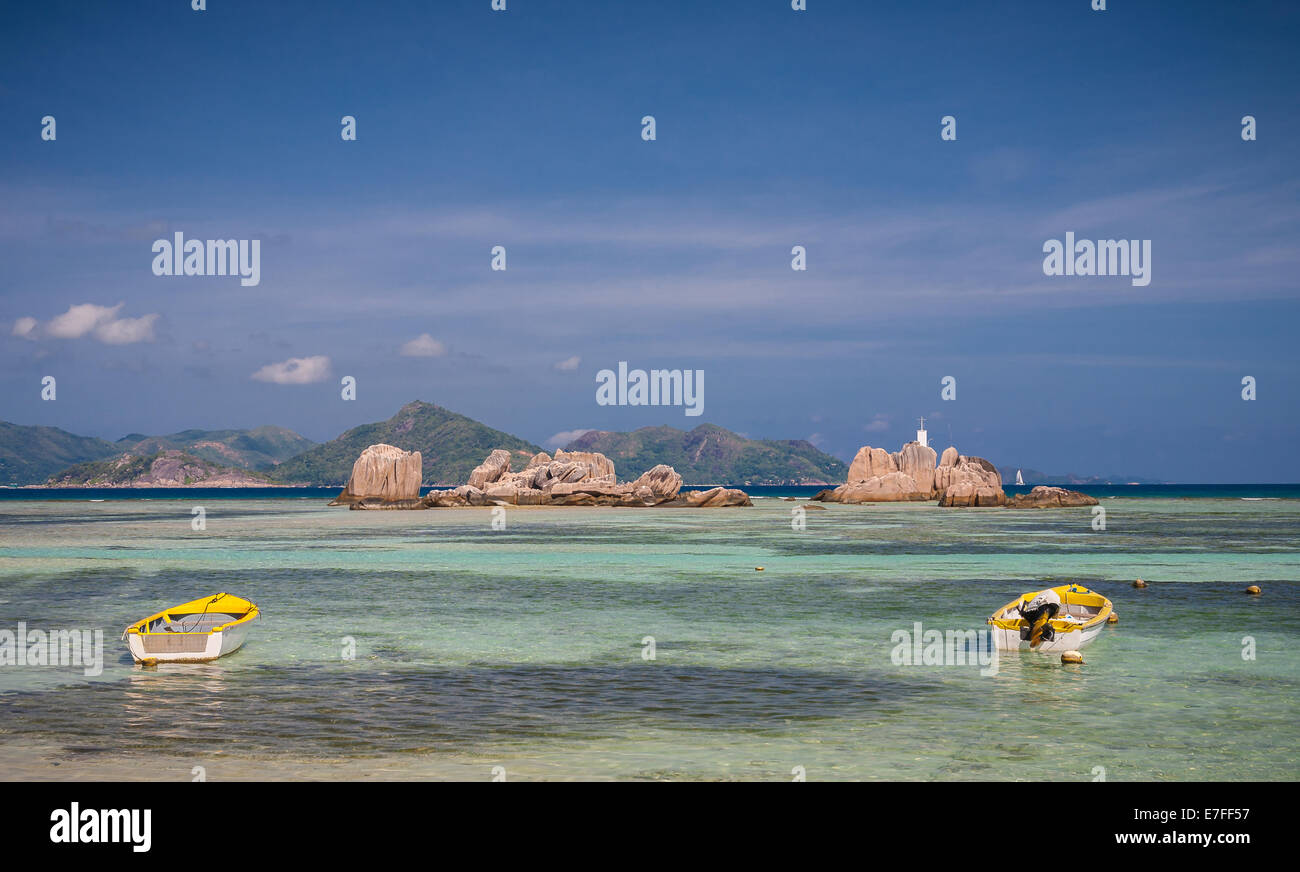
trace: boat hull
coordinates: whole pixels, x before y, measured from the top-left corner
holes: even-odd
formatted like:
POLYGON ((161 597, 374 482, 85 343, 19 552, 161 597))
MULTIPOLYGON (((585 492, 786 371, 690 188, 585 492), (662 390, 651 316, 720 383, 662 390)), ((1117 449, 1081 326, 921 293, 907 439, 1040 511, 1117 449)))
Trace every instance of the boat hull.
POLYGON ((1041 642, 1038 647, 1032 649, 1028 640, 1020 638, 1020 630, 997 627, 991 627, 994 645, 998 650, 1020 650, 1041 653, 1061 652, 1080 649, 1094 641, 1104 628, 1104 622, 1085 629, 1077 629, 1066 632, 1056 631, 1054 640, 1041 642))
POLYGON ((214 660, 237 650, 245 643, 253 619, 226 630, 203 634, 132 634, 127 637, 130 652, 137 663, 146 661, 171 662, 204 662, 214 660))
POLYGON ((204 598, 158 613, 127 628, 123 635, 134 661, 138 663, 169 662, 207 662, 234 652, 244 644, 251 626, 260 616, 260 611, 255 604, 222 592, 211 598, 204 598), (221 611, 212 609, 219 602, 221 611))

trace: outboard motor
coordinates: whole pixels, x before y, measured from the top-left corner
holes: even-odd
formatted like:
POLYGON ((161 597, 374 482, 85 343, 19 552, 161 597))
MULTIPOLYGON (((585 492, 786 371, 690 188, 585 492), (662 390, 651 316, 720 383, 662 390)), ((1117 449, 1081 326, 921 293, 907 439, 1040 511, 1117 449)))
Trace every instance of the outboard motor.
POLYGON ((1048 591, 1041 594, 1028 603, 1022 603, 1017 609, 1027 625, 1020 629, 1020 639, 1030 641, 1030 648, 1037 648, 1043 640, 1052 641, 1055 637, 1055 632, 1048 622, 1060 612, 1060 601, 1053 591, 1048 591))

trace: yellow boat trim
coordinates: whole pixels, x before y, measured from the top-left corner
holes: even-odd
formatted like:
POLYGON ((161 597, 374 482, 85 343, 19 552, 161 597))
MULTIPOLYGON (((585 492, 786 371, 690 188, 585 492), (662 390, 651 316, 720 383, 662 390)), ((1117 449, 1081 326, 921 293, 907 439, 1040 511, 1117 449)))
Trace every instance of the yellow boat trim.
MULTIPOLYGON (((1055 618, 1048 623, 1056 632, 1068 632, 1090 628, 1099 623, 1106 622, 1113 610, 1113 606, 1110 600, 1100 594, 1078 585, 1063 585, 1051 589, 1060 597, 1062 606, 1077 605, 1100 607, 1100 611, 1085 622, 1072 621, 1055 618)), ((1025 626, 1024 618, 1017 617, 1001 617, 1009 610, 1019 605, 1027 603, 1045 591, 1041 590, 1024 594, 1000 608, 988 619, 987 624, 1003 629, 1018 630, 1025 626)))
POLYGON ((145 618, 127 627, 123 634, 156 635, 210 635, 252 620, 260 615, 260 608, 249 601, 234 595, 222 592, 210 597, 203 597, 165 610, 145 618), (203 631, 193 632, 170 631, 163 633, 152 633, 147 630, 148 625, 159 619, 166 619, 169 623, 178 618, 204 613, 206 611, 226 612, 243 616, 235 620, 203 631))

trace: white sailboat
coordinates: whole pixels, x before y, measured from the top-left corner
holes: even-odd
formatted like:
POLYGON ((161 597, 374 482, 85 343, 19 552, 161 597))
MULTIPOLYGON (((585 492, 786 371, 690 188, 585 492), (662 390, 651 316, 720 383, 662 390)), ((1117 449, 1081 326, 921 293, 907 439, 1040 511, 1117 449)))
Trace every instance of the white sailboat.
POLYGON ((1024 482, 1021 470, 1017 469, 1016 478, 1015 484, 1019 486, 1024 485, 1024 482))

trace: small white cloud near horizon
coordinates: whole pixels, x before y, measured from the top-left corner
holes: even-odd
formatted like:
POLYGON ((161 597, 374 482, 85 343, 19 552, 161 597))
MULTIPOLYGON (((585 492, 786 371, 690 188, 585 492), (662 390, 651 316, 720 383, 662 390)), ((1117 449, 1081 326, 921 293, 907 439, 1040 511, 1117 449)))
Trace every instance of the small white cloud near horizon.
POLYGON ((66 312, 56 316, 42 326, 36 318, 28 316, 18 318, 14 323, 12 335, 31 340, 43 338, 64 339, 77 339, 90 335, 105 344, 118 345, 154 341, 154 324, 161 315, 152 313, 136 318, 117 318, 117 313, 125 306, 122 302, 114 306, 102 306, 90 303, 72 305, 66 312))
POLYGON ((329 356, 318 355, 304 358, 291 358, 283 362, 268 364, 262 367, 250 377, 255 380, 284 385, 309 384, 323 381, 330 377, 331 363, 329 356))
POLYGON ((569 443, 587 433, 592 432, 593 428, 583 428, 566 431, 561 431, 554 434, 544 441, 544 445, 549 448, 555 449, 562 448, 569 443))
POLYGON ((882 413, 877 413, 869 423, 864 425, 863 429, 868 432, 882 432, 887 431, 890 427, 889 416, 882 413))
POLYGON ((575 355, 557 362, 553 364, 553 368, 558 371, 565 372, 572 372, 577 370, 581 362, 581 358, 575 355))
POLYGON ((447 352, 446 344, 435 339, 429 333, 422 333, 420 336, 403 344, 400 349, 400 355, 411 357, 437 357, 444 356, 447 352))

